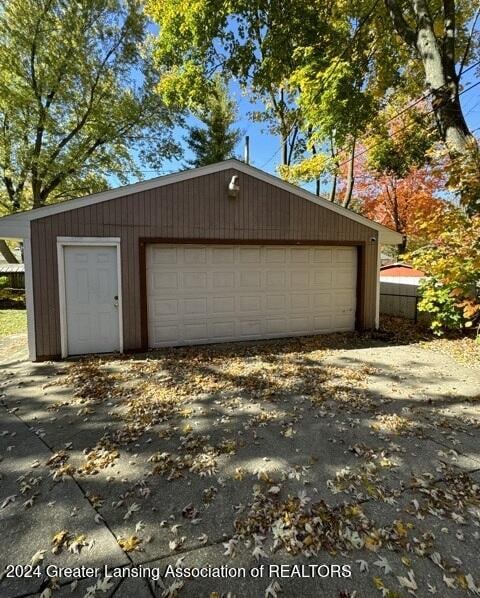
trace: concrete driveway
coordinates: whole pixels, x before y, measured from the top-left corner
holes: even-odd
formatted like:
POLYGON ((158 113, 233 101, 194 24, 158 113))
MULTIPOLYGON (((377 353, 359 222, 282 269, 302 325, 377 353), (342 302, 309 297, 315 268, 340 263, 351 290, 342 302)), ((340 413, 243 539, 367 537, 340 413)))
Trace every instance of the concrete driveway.
POLYGON ((4 597, 37 596, 97 596, 286 597, 441 596, 480 595, 479 555, 480 541, 480 369, 462 364, 428 346, 394 344, 353 334, 295 340, 180 349, 122 358, 100 358, 60 363, 29 364, 19 352, 2 356, 0 448, 0 521, 2 536, 0 596, 4 597))

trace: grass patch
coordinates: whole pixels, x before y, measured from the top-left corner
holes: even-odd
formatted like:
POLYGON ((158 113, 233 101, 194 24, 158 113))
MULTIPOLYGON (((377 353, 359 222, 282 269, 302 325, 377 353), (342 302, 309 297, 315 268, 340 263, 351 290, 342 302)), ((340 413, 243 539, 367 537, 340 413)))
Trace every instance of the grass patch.
POLYGON ((18 310, 11 309, 7 310, 0 310, 0 337, 6 336, 14 334, 25 333, 27 329, 27 318, 25 310, 18 310))

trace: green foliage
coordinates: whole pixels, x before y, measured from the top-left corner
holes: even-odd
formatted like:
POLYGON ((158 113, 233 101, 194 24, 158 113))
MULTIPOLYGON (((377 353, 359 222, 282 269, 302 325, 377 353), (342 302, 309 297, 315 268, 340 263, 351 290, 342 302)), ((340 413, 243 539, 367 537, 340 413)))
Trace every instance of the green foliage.
POLYGON ((443 335, 447 330, 462 330, 466 323, 463 315, 463 311, 457 304, 455 297, 451 295, 456 285, 444 285, 434 278, 428 278, 421 281, 419 287, 419 291, 421 298, 418 304, 418 311, 428 313, 431 319, 430 327, 433 333, 439 336, 443 335))
MULTIPOLYGON (((460 201, 468 213, 473 214, 480 214, 480 148, 477 140, 472 137, 467 143, 467 147, 464 153, 455 155, 448 160, 446 171, 448 175, 447 187, 459 197, 460 201)), ((445 157, 445 151, 437 157, 440 160, 445 157)))
POLYGON ((292 166, 283 165, 279 167, 280 176, 287 181, 298 184, 300 182, 311 182, 315 181, 332 167, 331 159, 330 159, 324 154, 317 154, 298 163, 292 166))
POLYGON ((394 176, 400 179, 404 178, 414 169, 424 166, 429 160, 428 154, 437 138, 432 129, 428 116, 420 109, 409 109, 401 116, 391 121, 395 114, 400 112, 399 101, 390 103, 388 107, 381 112, 372 133, 365 140, 368 150, 367 164, 370 169, 380 175, 394 176))
POLYGON ((229 98, 226 83, 219 77, 215 77, 213 84, 204 100, 202 107, 197 109, 195 114, 204 126, 191 126, 188 130, 187 144, 194 154, 194 159, 189 161, 188 165, 194 167, 202 166, 225 160, 234 156, 234 149, 240 138, 240 130, 233 128, 236 118, 236 107, 234 102, 229 98))
POLYGON ((452 206, 450 209, 432 215, 431 219, 424 222, 423 226, 432 242, 406 256, 416 269, 423 270, 430 278, 422 283, 422 297, 419 303, 419 310, 432 314, 432 328, 436 334, 443 334, 445 330, 471 328, 480 326, 480 299, 478 286, 480 279, 480 216, 469 217, 461 210, 452 206))
POLYGON ((6 0, 0 10, 0 177, 2 184, 0 199, 6 212, 17 211, 104 189, 107 185, 107 176, 115 175, 124 183, 130 174, 141 177, 132 155, 134 149, 143 157, 150 157, 156 168, 160 159, 177 151, 169 134, 172 125, 171 116, 154 90, 161 72, 152 68, 150 43, 147 34, 147 21, 140 0, 89 0, 66 2, 62 0, 6 0))
MULTIPOLYGON (((160 83, 160 89, 183 105, 195 105, 212 73, 219 69, 237 78, 254 100, 264 103, 264 110, 252 113, 253 119, 267 123, 270 132, 280 134, 285 148, 288 142, 300 149, 283 153, 283 163, 291 165, 290 156, 298 165, 308 153, 320 154, 331 141, 336 148, 351 147, 362 139, 367 129, 380 142, 371 157, 372 163, 379 171, 400 174, 423 162, 429 143, 421 122, 401 136, 401 143, 391 143, 385 139, 385 118, 376 118, 396 94, 401 91, 407 105, 422 94, 426 88, 425 53, 419 52, 414 39, 427 20, 446 60, 438 62, 438 68, 446 73, 446 81, 453 80, 450 74, 464 57, 466 67, 477 58, 479 43, 469 37, 469 24, 477 4, 471 0, 443 4, 440 0, 427 0, 423 17, 416 13, 417 5, 401 0, 387 0, 373 3, 366 0, 272 2, 268 0, 232 0, 226 3, 219 0, 146 0, 147 11, 159 26, 159 34, 155 42, 157 63, 167 66, 166 76, 160 83), (453 7, 455 13, 453 21, 448 11, 453 7), (402 147, 409 150, 408 158, 403 155, 402 147)), ((443 118, 435 101, 437 121, 443 118)), ((308 162, 304 168, 310 175, 312 162, 308 162)))

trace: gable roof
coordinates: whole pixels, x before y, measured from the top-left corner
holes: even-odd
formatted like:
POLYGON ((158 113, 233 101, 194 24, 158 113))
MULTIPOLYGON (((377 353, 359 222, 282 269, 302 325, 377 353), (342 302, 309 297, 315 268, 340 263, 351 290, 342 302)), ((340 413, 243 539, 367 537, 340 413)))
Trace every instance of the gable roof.
POLYGON ((236 159, 231 159, 219 163, 162 176, 98 193, 73 199, 63 202, 7 216, 0 218, 0 238, 25 238, 29 236, 30 226, 30 221, 42 218, 59 213, 107 201, 171 184, 230 169, 249 175, 276 187, 328 209, 379 232, 379 243, 390 244, 400 244, 402 240, 402 235, 391 229, 375 222, 350 210, 281 179, 236 159))

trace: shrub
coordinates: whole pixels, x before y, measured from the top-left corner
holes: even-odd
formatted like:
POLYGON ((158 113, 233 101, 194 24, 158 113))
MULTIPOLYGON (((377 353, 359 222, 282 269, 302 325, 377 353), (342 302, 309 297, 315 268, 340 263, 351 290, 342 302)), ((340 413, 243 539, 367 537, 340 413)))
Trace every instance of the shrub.
POLYGON ((432 242, 405 256, 415 267, 425 272, 428 278, 421 283, 421 298, 418 305, 418 310, 431 314, 431 328, 435 334, 440 335, 450 329, 459 330, 476 327, 478 336, 480 325, 480 300, 477 287, 480 282, 480 215, 470 217, 462 210, 453 206, 442 212, 433 215, 429 221, 422 224, 432 242))

